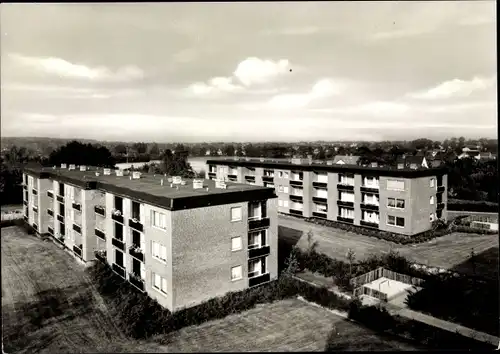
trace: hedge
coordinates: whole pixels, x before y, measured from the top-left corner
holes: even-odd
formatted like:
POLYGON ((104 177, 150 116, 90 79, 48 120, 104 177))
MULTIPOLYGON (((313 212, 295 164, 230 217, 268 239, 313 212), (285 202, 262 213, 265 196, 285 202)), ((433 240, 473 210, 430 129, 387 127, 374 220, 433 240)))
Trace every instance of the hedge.
POLYGON ((0 226, 1 228, 5 227, 16 226, 21 227, 27 234, 31 235, 36 234, 36 232, 34 228, 30 225, 23 219, 14 219, 12 220, 3 220, 0 222, 0 226))
POLYGON ((419 342, 433 349, 444 350, 493 350, 494 346, 437 327, 431 326, 415 320, 405 318, 398 315, 391 316, 384 307, 380 308, 372 306, 363 306, 357 299, 351 302, 349 313, 349 318, 358 322, 376 331, 399 336, 419 342))
POLYGON ((461 199, 448 199, 447 204, 447 209, 450 211, 462 211, 485 212, 490 212, 497 213, 499 210, 499 204, 491 202, 485 201, 459 200, 461 199))

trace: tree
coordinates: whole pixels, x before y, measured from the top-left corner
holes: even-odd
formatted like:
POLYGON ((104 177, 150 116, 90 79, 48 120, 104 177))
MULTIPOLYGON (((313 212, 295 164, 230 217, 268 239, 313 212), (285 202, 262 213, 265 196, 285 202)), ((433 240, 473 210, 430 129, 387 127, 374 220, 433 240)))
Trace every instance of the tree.
POLYGON ((150 156, 152 157, 156 157, 160 154, 158 145, 156 144, 158 143, 153 143, 150 148, 149 151, 150 156))
POLYGON ((298 272, 299 268, 299 264, 297 254, 297 248, 294 246, 289 256, 285 261, 285 269, 284 269, 282 274, 286 277, 290 277, 294 275, 298 272))
POLYGON ((224 146, 223 154, 226 156, 234 156, 235 154, 235 149, 233 145, 231 144, 224 146))
POLYGON ((133 149, 139 154, 143 154, 147 152, 147 144, 142 142, 138 142, 133 144, 133 149))
POLYGON ((119 144, 115 146, 113 150, 115 154, 122 155, 128 154, 127 153, 127 146, 126 146, 123 144, 119 144))
POLYGON ((309 254, 313 253, 316 249, 318 245, 318 242, 314 240, 314 234, 312 230, 309 230, 306 235, 307 236, 308 248, 308 252, 309 254))
POLYGON ((114 167, 115 161, 107 147, 88 144, 83 144, 77 141, 73 141, 57 149, 49 155, 48 164, 58 166, 63 163, 69 164, 95 166, 114 167))
POLYGON ((177 147, 175 153, 168 149, 164 153, 162 157, 162 161, 160 165, 160 171, 170 176, 180 176, 186 178, 194 178, 195 174, 190 165, 187 161, 187 154, 181 145, 177 147))
POLYGON ((354 249, 353 251, 350 247, 347 252, 346 257, 349 263, 349 278, 352 278, 352 264, 354 263, 356 255, 355 254, 354 249))

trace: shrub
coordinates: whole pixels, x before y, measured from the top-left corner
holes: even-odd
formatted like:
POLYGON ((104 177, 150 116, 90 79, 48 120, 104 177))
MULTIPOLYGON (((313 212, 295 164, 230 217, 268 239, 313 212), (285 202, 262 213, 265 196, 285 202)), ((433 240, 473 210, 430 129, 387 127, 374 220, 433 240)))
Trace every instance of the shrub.
POLYGON ((498 203, 495 203, 484 201, 460 200, 458 199, 448 199, 447 204, 447 209, 451 211, 463 211, 486 212, 498 212, 499 208, 498 203))

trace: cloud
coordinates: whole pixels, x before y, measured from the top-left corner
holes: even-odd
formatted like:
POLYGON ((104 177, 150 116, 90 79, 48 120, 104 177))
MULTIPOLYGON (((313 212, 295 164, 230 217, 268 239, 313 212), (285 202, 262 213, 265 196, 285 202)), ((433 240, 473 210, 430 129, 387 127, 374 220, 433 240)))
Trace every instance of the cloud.
POLYGON ((384 40, 404 38, 417 36, 428 33, 432 32, 434 28, 422 28, 418 29, 403 29, 390 31, 378 32, 370 35, 369 37, 371 40, 378 41, 384 40))
POLYGON ((144 75, 143 71, 139 68, 135 66, 125 66, 113 71, 106 67, 102 66, 92 68, 79 64, 75 64, 59 58, 49 57, 30 57, 17 54, 11 54, 10 57, 22 65, 27 66, 44 73, 61 77, 87 80, 92 81, 128 81, 142 79, 144 75))
POLYGON ((216 95, 222 93, 228 93, 239 91, 243 89, 243 87, 234 84, 232 78, 228 77, 216 77, 211 79, 208 83, 199 82, 193 84, 188 87, 188 91, 193 94, 199 96, 205 96, 216 95))
POLYGON ((265 30, 261 32, 264 35, 274 35, 295 36, 300 36, 311 35, 319 32, 320 28, 313 26, 304 26, 306 27, 287 28, 276 30, 265 30))
POLYGON ((268 103, 271 107, 280 109, 299 108, 304 107, 308 105, 313 101, 336 95, 340 93, 340 87, 328 79, 321 79, 315 83, 309 92, 300 94, 287 94, 277 95, 272 98, 268 103))
POLYGON ((372 101, 374 102, 369 102, 358 105, 340 107, 334 108, 312 109, 313 112, 342 114, 353 115, 360 114, 364 115, 385 116, 396 116, 404 114, 409 112, 411 108, 407 105, 403 103, 392 102, 388 101, 372 101))
POLYGON ((428 100, 443 99, 455 97, 465 97, 470 96, 473 92, 487 89, 494 86, 496 82, 496 78, 494 77, 486 78, 477 76, 470 80, 465 80, 455 79, 441 83, 437 86, 421 92, 411 93, 406 96, 417 99, 428 100))

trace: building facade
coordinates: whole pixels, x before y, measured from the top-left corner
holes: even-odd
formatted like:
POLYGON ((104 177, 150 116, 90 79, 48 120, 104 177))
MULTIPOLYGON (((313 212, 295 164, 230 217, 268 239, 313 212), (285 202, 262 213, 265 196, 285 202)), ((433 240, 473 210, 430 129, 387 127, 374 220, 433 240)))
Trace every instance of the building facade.
POLYGON ((277 200, 273 189, 232 183, 217 183, 207 180, 182 180, 178 177, 171 178, 137 174, 129 175, 107 169, 67 168, 58 169, 26 169, 23 176, 25 220, 41 234, 50 234, 76 257, 86 263, 97 258, 108 263, 116 274, 127 280, 140 291, 145 292, 171 311, 196 305, 211 298, 268 282, 277 278, 277 200))
POLYGON ((439 219, 447 221, 447 175, 445 169, 439 168, 396 169, 392 168, 306 163, 277 162, 261 160, 207 160, 208 178, 226 179, 231 181, 275 188, 278 199, 278 212, 308 218, 313 217, 346 223, 411 236, 431 229, 433 221, 439 219))

